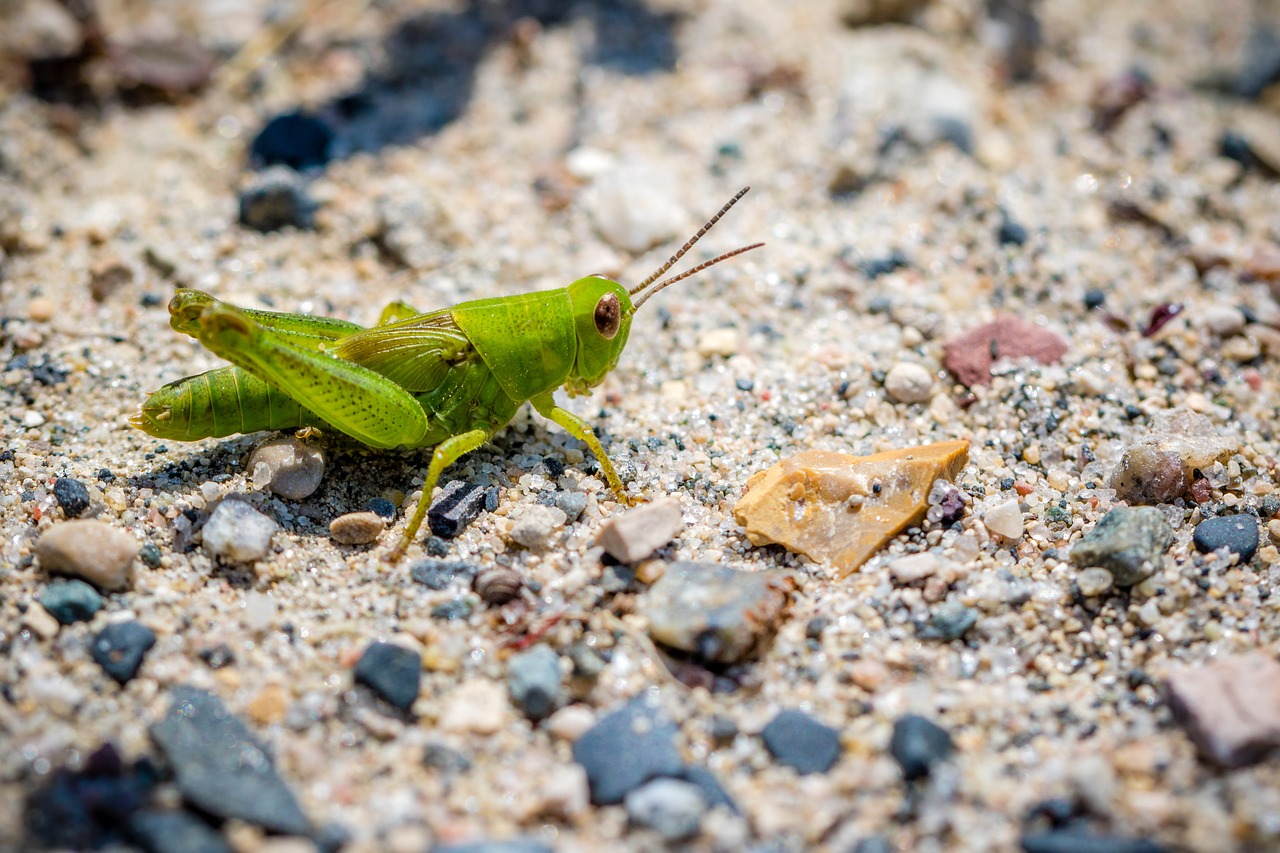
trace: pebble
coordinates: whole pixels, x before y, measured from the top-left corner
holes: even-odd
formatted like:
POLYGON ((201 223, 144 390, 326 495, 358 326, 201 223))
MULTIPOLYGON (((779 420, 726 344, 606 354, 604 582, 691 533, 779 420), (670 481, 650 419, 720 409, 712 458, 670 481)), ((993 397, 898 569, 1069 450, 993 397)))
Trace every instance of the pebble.
POLYGON ((228 498, 221 501, 211 514, 202 530, 204 550, 213 558, 237 564, 254 562, 266 556, 278 527, 275 521, 257 510, 246 501, 228 498))
POLYGON ((94 638, 90 650, 92 657, 110 677, 122 685, 132 680, 141 666, 146 653, 156 644, 156 634, 150 628, 135 620, 106 625, 94 638))
POLYGON ((639 606, 639 612, 648 622, 649 635, 659 643, 694 655, 707 662, 723 664, 739 663, 758 653, 772 637, 783 620, 794 584, 787 575, 776 571, 747 572, 712 563, 678 562, 670 565, 645 596, 639 606))
POLYGON ((320 487, 325 469, 324 453, 318 448, 307 444, 292 436, 270 439, 258 446, 250 456, 248 469, 252 474, 254 483, 287 500, 302 500, 312 495, 320 487))
POLYGON ((127 589, 132 584, 132 563, 140 548, 138 542, 128 533, 100 520, 71 520, 52 526, 42 534, 35 547, 35 552, 41 566, 46 572, 70 575, 87 581, 106 592, 127 589))
POLYGON ((952 479, 968 464, 968 441, 949 441, 864 456, 817 450, 806 451, 786 459, 748 479, 733 514, 753 545, 781 544, 788 549, 833 566, 843 578, 854 571, 897 534, 926 515, 932 483, 939 478, 952 479))
POLYGON ((586 770, 593 805, 611 805, 621 803, 627 794, 654 777, 679 775, 683 765, 675 746, 676 727, 642 695, 601 719, 572 745, 573 759, 586 770))
POLYGON ((1167 700, 1176 720, 1181 724, 1204 758, 1226 768, 1240 767, 1256 763, 1280 745, 1280 663, 1266 652, 1255 651, 1242 654, 1224 656, 1204 664, 1174 667, 1165 678, 1167 700))
POLYGON ((556 506, 566 515, 566 523, 573 523, 577 521, 585 510, 587 503, 587 496, 584 492, 568 491, 557 493, 555 500, 556 506))
POLYGON ((476 575, 472 585, 474 590, 487 605, 502 605, 518 598, 524 585, 524 579, 520 572, 508 566, 492 566, 481 571, 476 575))
POLYGON ((738 351, 739 345, 739 336, 737 330, 732 328, 717 328, 704 333, 697 342, 696 347, 698 354, 704 358, 708 358, 713 356, 730 357, 738 351))
POLYGON ((849 677, 852 683, 870 693, 874 693, 886 684, 890 677, 889 669, 882 663, 876 660, 866 658, 853 662, 848 668, 849 677))
POLYGON ((1025 226, 1010 218, 1006 212, 1002 212, 1000 224, 997 230, 997 240, 1000 245, 1022 246, 1028 238, 1028 232, 1025 226))
POLYGON ((46 608, 37 601, 30 604, 22 616, 21 625, 33 633, 37 638, 48 640, 56 636, 60 629, 60 623, 46 608))
POLYGON ((539 793, 543 802, 543 809, 550 815, 570 820, 587 813, 590 807, 590 797, 586 773, 580 766, 573 764, 560 764, 549 769, 539 783, 539 793))
POLYGON ((433 535, 448 539, 454 538, 470 525, 486 507, 487 489, 483 486, 456 480, 446 484, 430 506, 427 517, 430 531, 433 535))
POLYGON ((129 839, 140 847, 144 853, 232 853, 232 849, 222 834, 197 815, 182 809, 166 811, 145 809, 135 812, 129 817, 126 832, 129 839))
POLYGON ((1018 499, 1011 499, 1000 503, 988 509, 983 517, 983 522, 988 530, 1007 539, 1018 539, 1025 533, 1025 525, 1018 499))
POLYGON ((509 717, 508 710, 507 692, 498 682, 482 678, 462 682, 445 698, 439 724, 442 730, 449 732, 471 733, 482 735, 493 735, 507 725, 509 717))
POLYGON ((241 721, 229 712, 218 697, 204 690, 186 685, 178 685, 170 689, 172 700, 167 713, 150 727, 151 736, 175 774, 177 786, 186 801, 200 810, 219 819, 238 819, 273 832, 291 835, 305 835, 311 826, 293 793, 277 773, 270 755, 241 721))
POLYGON ((90 270, 89 290, 92 299, 97 302, 104 302, 122 287, 132 282, 134 275, 132 268, 118 258, 109 257, 96 262, 90 270))
POLYGON ((540 549, 546 547, 553 533, 565 524, 568 515, 560 508, 534 504, 521 510, 514 520, 508 532, 508 539, 528 549, 540 549))
POLYGON ((1209 305, 1198 315, 1198 322, 1205 328, 1217 336, 1224 337, 1240 333, 1245 327, 1246 319, 1243 313, 1236 307, 1224 305, 1209 305))
POLYGON ((76 518, 83 514, 90 506, 90 496, 86 485, 81 481, 70 478, 56 478, 53 488, 54 496, 67 518, 76 518))
POLYGON ((684 522, 680 502, 673 498, 665 497, 629 510, 604 522, 597 537, 597 543, 618 562, 626 564, 634 563, 649 557, 683 530, 684 522))
POLYGON ((931 640, 952 641, 962 638, 977 622, 979 614, 976 609, 965 606, 958 602, 944 602, 934 610, 928 623, 917 632, 921 639, 931 640))
POLYGON ((907 585, 934 576, 942 568, 943 562, 934 552, 923 552, 895 558, 889 565, 889 570, 892 581, 898 585, 907 585))
POLYGON ((410 711, 419 694, 422 664, 419 652, 391 643, 376 641, 368 646, 362 654, 354 669, 354 679, 356 683, 365 685, 376 695, 394 707, 406 712, 410 711))
POLYGON ((794 709, 786 709, 778 713, 761 731, 761 737, 767 750, 779 764, 794 768, 799 774, 824 773, 833 767, 842 753, 839 731, 819 721, 805 712, 794 709))
POLYGON ((38 599, 40 605, 62 625, 68 625, 83 621, 89 621, 103 607, 103 599, 94 587, 84 581, 74 579, 53 581, 41 594, 38 599))
POLYGON ((24 803, 17 797, 11 819, 3 826, 6 837, 5 851, 59 850, 74 851, 131 849, 120 843, 119 833, 134 810, 151 797, 157 782, 154 764, 146 759, 128 765, 114 744, 108 742, 81 757, 78 767, 60 766, 42 774, 43 778, 33 784, 24 803))
POLYGON ((1117 586, 1130 587, 1150 577, 1162 564, 1164 555, 1172 543, 1174 532, 1164 514, 1155 507, 1115 507, 1072 547, 1070 557, 1072 563, 1081 568, 1098 567, 1110 572, 1117 586))
POLYGON ((1117 491, 1116 498, 1132 504, 1155 504, 1171 502, 1184 494, 1191 484, 1195 470, 1209 471, 1217 462, 1227 463, 1237 447, 1237 439, 1221 435, 1209 417, 1183 408, 1160 412, 1152 417, 1152 424, 1145 435, 1125 449, 1117 466, 1111 475, 1110 486, 1117 491))
POLYGON ((624 804, 628 817, 634 825, 654 830, 667 842, 681 841, 697 834, 708 805, 697 785, 677 779, 662 777, 648 782, 626 794, 624 804))
POLYGON ((397 514, 397 507, 395 503, 383 497, 376 497, 369 500, 366 504, 366 510, 374 513, 385 520, 390 521, 395 519, 397 514))
POLYGON ((507 663, 508 688, 513 702, 529 720, 539 721, 553 713, 563 700, 559 655, 547 645, 539 644, 524 652, 512 656, 507 663))
POLYGON ((159 568, 162 563, 162 553, 158 545, 148 542, 142 545, 138 555, 143 564, 150 568, 159 568))
POLYGON ((678 194, 667 191, 670 183, 663 174, 648 168, 624 167, 601 175, 593 184, 585 199, 585 205, 602 237, 614 247, 632 253, 639 253, 679 237, 686 228, 685 212, 674 200, 678 194))
POLYGON ((313 227, 316 203, 310 194, 306 180, 294 170, 285 166, 272 166, 253 176, 248 185, 240 191, 238 203, 239 223, 253 230, 264 233, 280 230, 287 227, 306 229, 313 227))
POLYGON ((300 171, 324 166, 329 161, 334 132, 322 119, 299 112, 292 112, 273 117, 258 133, 250 145, 250 155, 255 167, 281 165, 300 171))
POLYGON ((1110 571, 1099 567, 1083 569, 1076 577, 1076 582, 1081 594, 1085 596, 1095 596, 1105 594, 1114 587, 1114 579, 1110 571))
MULTIPOLYGON (((34 322, 47 322, 57 316, 59 309, 58 303, 46 297, 37 297, 30 300, 27 309, 27 317, 34 322)), ((0 262, 4 257, 0 255, 0 262)))
POLYGON ((246 706, 245 711, 249 718, 258 725, 270 725, 280 722, 285 719, 288 711, 289 697, 288 692, 281 684, 271 683, 265 686, 253 696, 246 706))
POLYGON ((994 321, 970 330, 944 344, 944 366, 965 386, 986 385, 992 382, 991 369, 998 360, 1007 359, 1030 358, 1041 364, 1053 364, 1059 361, 1068 349, 1067 343, 1055 333, 1012 316, 1004 316, 994 321))
POLYGON ((909 714, 901 717, 895 722, 890 744, 890 752, 901 768, 905 779, 912 781, 928 776, 935 764, 948 758, 953 750, 953 743, 948 732, 931 721, 918 715, 909 714))
POLYGON ((554 713, 545 721, 544 726, 551 735, 559 739, 572 743, 579 739, 596 724, 597 716, 593 709, 586 705, 580 704, 573 704, 562 708, 554 713))
POLYGON ((433 590, 442 591, 446 589, 456 580, 468 582, 477 577, 481 571, 478 565, 466 561, 458 560, 426 559, 414 563, 410 568, 410 576, 416 582, 424 585, 433 590))
POLYGON ((382 516, 370 511, 345 513, 335 519, 329 524, 330 537, 339 544, 353 546, 369 544, 377 540, 384 530, 386 525, 382 516))
POLYGON ((1019 842, 1024 853, 1166 853, 1166 848, 1148 839, 1099 835, 1085 832, 1072 826, 1068 826, 1042 832, 1028 833, 1021 836, 1019 842))
POLYGON ((556 853, 553 848, 538 841, 522 838, 514 838, 501 840, 484 840, 452 844, 439 844, 431 847, 431 853, 556 853))
POLYGON ((926 368, 917 364, 906 362, 899 362, 888 371, 884 383, 885 390, 894 399, 903 403, 920 403, 929 401, 933 395, 934 385, 934 375, 926 368))
POLYGON ((1203 553, 1211 553, 1221 548, 1225 548, 1238 555, 1240 564, 1248 563, 1257 551, 1259 543, 1259 527, 1257 519, 1248 513, 1236 514, 1206 519, 1195 526, 1192 539, 1197 550, 1203 553))

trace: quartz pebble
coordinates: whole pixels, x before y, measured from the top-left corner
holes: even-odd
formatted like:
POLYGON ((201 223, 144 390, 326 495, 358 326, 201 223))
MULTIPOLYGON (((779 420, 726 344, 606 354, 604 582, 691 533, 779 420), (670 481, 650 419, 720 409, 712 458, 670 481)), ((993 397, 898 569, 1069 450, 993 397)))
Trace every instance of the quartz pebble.
POLYGON ((641 252, 679 236, 687 226, 684 212, 674 200, 678 195, 667 190, 669 182, 663 174, 649 168, 627 167, 603 174, 596 180, 586 198, 586 207, 603 238, 617 248, 634 253, 641 252))
POLYGON ((730 357, 738 351, 739 341, 737 330, 730 328, 719 328, 704 333, 697 342, 697 353, 704 358, 715 356, 730 357))
POLYGON ((102 596, 91 585, 79 579, 53 581, 40 595, 39 604, 61 624, 68 625, 83 621, 89 621, 103 606, 102 596))
POLYGON ((926 402, 933 396, 934 378, 931 372, 921 365, 905 362, 900 362, 892 367, 887 373, 884 384, 886 392, 895 400, 908 404, 926 402))
POLYGON ((338 544, 355 546, 369 544, 377 540, 385 528, 385 520, 376 513, 367 511, 343 514, 330 523, 330 535, 338 544))
POLYGON ((1169 705, 1175 716, 1205 758, 1223 767, 1234 768, 1256 763, 1280 745, 1280 664, 1270 654, 1255 652, 1227 656, 1199 665, 1174 667, 1166 676, 1165 685, 1169 705))
POLYGON ((761 738, 766 748, 778 763, 795 769, 801 774, 824 773, 832 768, 842 753, 839 731, 822 723, 803 711, 792 709, 786 709, 778 713, 761 731, 761 738))
POLYGON ((590 707, 580 704, 574 704, 562 708, 555 712, 545 721, 544 726, 550 734, 559 739, 570 742, 575 742, 594 726, 597 720, 596 714, 590 707))
POLYGON ((361 655, 353 673, 355 682, 367 686, 380 698, 401 711, 408 712, 412 707, 419 693, 421 677, 421 656, 413 650, 396 644, 378 641, 370 644, 361 655))
POLYGON ((895 722, 890 744, 890 752, 901 768, 905 779, 912 781, 928 776, 935 765, 950 756, 953 750, 952 740, 947 731, 926 718, 911 713, 900 718, 895 722))
POLYGON ((1025 526, 1018 500, 1011 499, 1000 503, 988 509, 983 518, 983 522, 990 531, 1007 539, 1016 539, 1022 536, 1025 531, 1025 526))
POLYGON ((1201 553, 1209 553, 1224 548, 1237 555, 1240 563, 1248 563, 1257 551, 1259 543, 1259 528, 1257 519, 1249 514, 1243 514, 1221 516, 1204 520, 1195 527, 1192 539, 1195 546, 1201 553))
POLYGON ((1214 305, 1206 308, 1199 317, 1199 322, 1213 334, 1224 337, 1236 334, 1243 330, 1246 322, 1244 314, 1236 307, 1221 305, 1214 305))
POLYGON ((245 500, 225 499, 213 511, 202 530, 204 550, 213 558, 236 564, 252 563, 266 556, 278 527, 275 521, 257 510, 245 500))
POLYGON ((439 724, 442 730, 449 732, 472 733, 482 735, 493 735, 502 729, 509 722, 507 691, 498 683, 489 679, 477 678, 462 683, 444 698, 439 724))
POLYGON ((679 501, 673 498, 661 498, 652 502, 629 510, 606 521, 601 527, 597 541, 609 555, 621 563, 634 563, 649 557, 659 548, 666 544, 683 529, 684 521, 679 501))
POLYGON ((1114 587, 1114 579, 1111 573, 1102 567, 1086 568, 1076 576, 1076 582, 1082 595, 1089 596, 1103 595, 1114 587))
POLYGON ((934 576, 942 566, 942 562, 937 555, 932 552, 922 552, 895 558, 889 565, 890 575, 894 583, 900 585, 907 585, 934 576))
POLYGON ((553 533, 565 524, 567 517, 566 513, 559 508, 534 504, 521 510, 513 522, 508 534, 510 540, 526 548, 539 549, 547 546, 553 533))
POLYGON ((1113 509, 1073 546, 1070 557, 1073 564, 1079 567, 1099 567, 1110 572, 1117 586, 1128 587, 1141 582, 1156 571, 1173 540, 1173 530, 1162 512, 1152 507, 1118 507, 1113 509))
POLYGON ((80 578, 105 591, 114 591, 128 588, 132 582, 132 565, 139 548, 138 542, 129 534, 105 522, 96 520, 73 520, 54 525, 42 534, 36 545, 35 552, 43 569, 48 572, 69 575, 80 578))
POLYGON ((304 443, 293 436, 271 439, 258 446, 251 454, 248 467, 256 485, 268 488, 272 493, 289 500, 302 500, 312 495, 319 487, 323 479, 325 468, 324 454, 320 449, 304 443))
POLYGON ((745 572, 716 564, 678 562, 670 565, 648 592, 640 606, 640 612, 648 621, 650 635, 660 644, 692 654, 705 661, 724 664, 740 662, 757 653, 772 636, 783 619, 793 584, 787 576, 777 572, 745 572))
POLYGON ((707 802, 698 786, 678 779, 662 777, 653 780, 627 793, 624 799, 624 806, 632 824, 655 830, 666 842, 674 842, 689 838, 698 832, 702 818, 707 809, 707 802))
POLYGON ((93 639, 90 651, 93 658, 109 676, 122 685, 132 680, 141 666, 146 654, 156 643, 156 635, 150 628, 135 620, 107 625, 93 639))
POLYGON ((1126 448, 1111 476, 1110 485, 1116 492, 1117 498, 1133 504, 1154 504, 1170 502, 1183 495, 1191 483, 1196 470, 1208 470, 1217 462, 1225 463, 1235 451, 1238 443, 1233 437, 1221 435, 1208 417, 1185 409, 1176 409, 1154 415, 1152 426, 1144 436, 1126 448))
POLYGON ((930 486, 939 478, 953 479, 968 461, 968 441, 949 441, 861 457, 826 451, 807 451, 788 458, 749 479, 733 511, 738 523, 745 527, 748 539, 755 545, 779 544, 813 559, 830 563, 842 577, 856 570, 891 538, 926 515, 930 486))
POLYGON ((530 720, 537 721, 548 717, 562 701, 560 658, 549 646, 540 644, 524 652, 512 656, 507 663, 508 687, 513 702, 530 720))

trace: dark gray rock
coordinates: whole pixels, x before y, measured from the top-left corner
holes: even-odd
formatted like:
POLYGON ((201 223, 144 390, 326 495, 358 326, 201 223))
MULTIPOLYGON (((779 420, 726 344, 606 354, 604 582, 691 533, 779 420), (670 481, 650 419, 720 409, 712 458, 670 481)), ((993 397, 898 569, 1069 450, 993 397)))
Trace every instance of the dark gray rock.
POLYGON ((660 776, 677 776, 683 771, 683 764, 674 742, 677 730, 662 712, 641 696, 601 719, 573 745, 572 756, 587 772, 592 803, 599 805, 610 805, 622 802, 626 794, 653 778, 660 776))
POLYGON ((787 709, 778 713, 762 730, 761 736, 766 748, 778 763, 791 767, 804 774, 828 771, 838 760, 842 751, 838 730, 822 723, 805 712, 794 709, 787 709))
POLYGON ((1165 853, 1166 848, 1152 841, 1145 839, 1095 835, 1072 828, 1065 828, 1024 834, 1019 841, 1025 853, 1165 853))
POLYGON ((67 518, 76 518, 83 514, 90 506, 90 496, 86 485, 78 480, 70 478, 57 478, 53 487, 54 496, 67 518))
POLYGON ((231 714, 216 696, 206 691, 180 684, 171 690, 172 701, 167 713, 150 727, 150 734, 174 772, 178 788, 187 802, 201 811, 221 819, 236 818, 277 833, 299 835, 306 834, 311 828, 293 793, 277 773, 270 756, 242 722, 231 714))
POLYGON ((454 538, 473 522, 482 510, 486 509, 487 496, 485 487, 463 481, 455 480, 446 484, 441 493, 431 505, 427 516, 430 533, 446 539, 454 538))
POLYGON ((958 602, 944 602, 935 608, 928 623, 922 626, 918 632, 920 639, 950 641, 960 639, 976 624, 979 614, 976 609, 965 606, 958 602))
POLYGON ((269 232, 291 227, 305 229, 313 227, 316 203, 309 193, 307 181, 295 171, 285 166, 273 166, 256 175, 239 196, 239 220, 242 225, 259 232, 269 232))
POLYGON ((508 662, 508 686, 513 703, 530 719, 535 721, 543 719, 556 710, 563 698, 559 655, 547 645, 540 644, 526 651, 512 656, 508 662))
POLYGON ((895 722, 890 744, 890 753, 901 766, 905 780, 911 781, 928 776, 935 764, 948 758, 953 753, 953 744, 948 732, 926 718, 916 715, 905 715, 895 722))
POLYGON ((480 567, 474 563, 458 560, 425 559, 414 563, 410 568, 410 575, 413 580, 437 591, 443 590, 456 580, 468 583, 479 573, 480 567))
POLYGON ((1195 546, 1201 553, 1209 553, 1224 547, 1239 556, 1239 563, 1243 564, 1249 562, 1256 553, 1259 543, 1259 527, 1257 519, 1249 514, 1237 514, 1206 519, 1195 527, 1192 538, 1195 546))
POLYGON ((232 849, 221 833, 199 817, 185 810, 164 811, 152 810, 141 810, 130 817, 126 830, 126 835, 146 853, 231 853, 232 849))
POLYGON ((380 698, 402 711, 408 712, 419 694, 421 677, 421 659, 418 653, 402 646, 379 641, 370 644, 363 653, 354 670, 355 681, 368 687, 380 698))
POLYGON ((94 638, 90 651, 93 658, 109 676, 122 685, 128 683, 136 674, 146 654, 155 644, 156 636, 152 629, 135 620, 126 622, 110 624, 101 630, 94 638))
POLYGON ((1100 567, 1111 572, 1117 586, 1126 587, 1139 583, 1154 573, 1173 540, 1173 529, 1161 511, 1153 507, 1117 507, 1106 514, 1071 550, 1070 558, 1073 564, 1081 568, 1100 567))
POLYGON ((88 621, 103 607, 103 599, 93 586, 80 579, 54 581, 39 596, 38 601, 60 624, 69 625, 81 621, 88 621))

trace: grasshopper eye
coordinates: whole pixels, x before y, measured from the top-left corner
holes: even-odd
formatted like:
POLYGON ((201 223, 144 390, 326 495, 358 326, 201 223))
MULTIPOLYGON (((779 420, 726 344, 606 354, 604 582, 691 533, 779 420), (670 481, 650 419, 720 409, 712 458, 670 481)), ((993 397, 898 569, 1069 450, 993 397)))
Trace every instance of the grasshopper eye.
POLYGON ((615 293, 606 293, 598 302, 594 310, 593 318, 598 333, 606 340, 614 338, 619 330, 621 315, 620 301, 615 293))

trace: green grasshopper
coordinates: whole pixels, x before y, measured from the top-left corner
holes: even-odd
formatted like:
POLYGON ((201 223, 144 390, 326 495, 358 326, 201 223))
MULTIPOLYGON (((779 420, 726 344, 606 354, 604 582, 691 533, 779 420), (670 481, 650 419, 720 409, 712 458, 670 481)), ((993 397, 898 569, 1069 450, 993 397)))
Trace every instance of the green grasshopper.
POLYGON ((443 470, 506 426, 524 402, 589 446, 618 501, 630 504, 622 483, 590 425, 554 402, 552 393, 562 386, 573 397, 597 386, 616 365, 627 340, 634 312, 652 295, 715 264, 763 245, 759 242, 726 253, 662 281, 658 281, 750 188, 743 188, 662 266, 631 290, 598 274, 577 280, 567 287, 515 296, 473 300, 424 314, 399 301, 386 306, 376 326, 367 329, 339 319, 236 308, 197 290, 179 289, 169 304, 172 329, 192 336, 233 365, 175 381, 150 394, 128 423, 157 438, 186 441, 266 430, 304 429, 337 431, 377 449, 435 447, 415 513, 390 557, 397 560, 417 536, 443 470))

